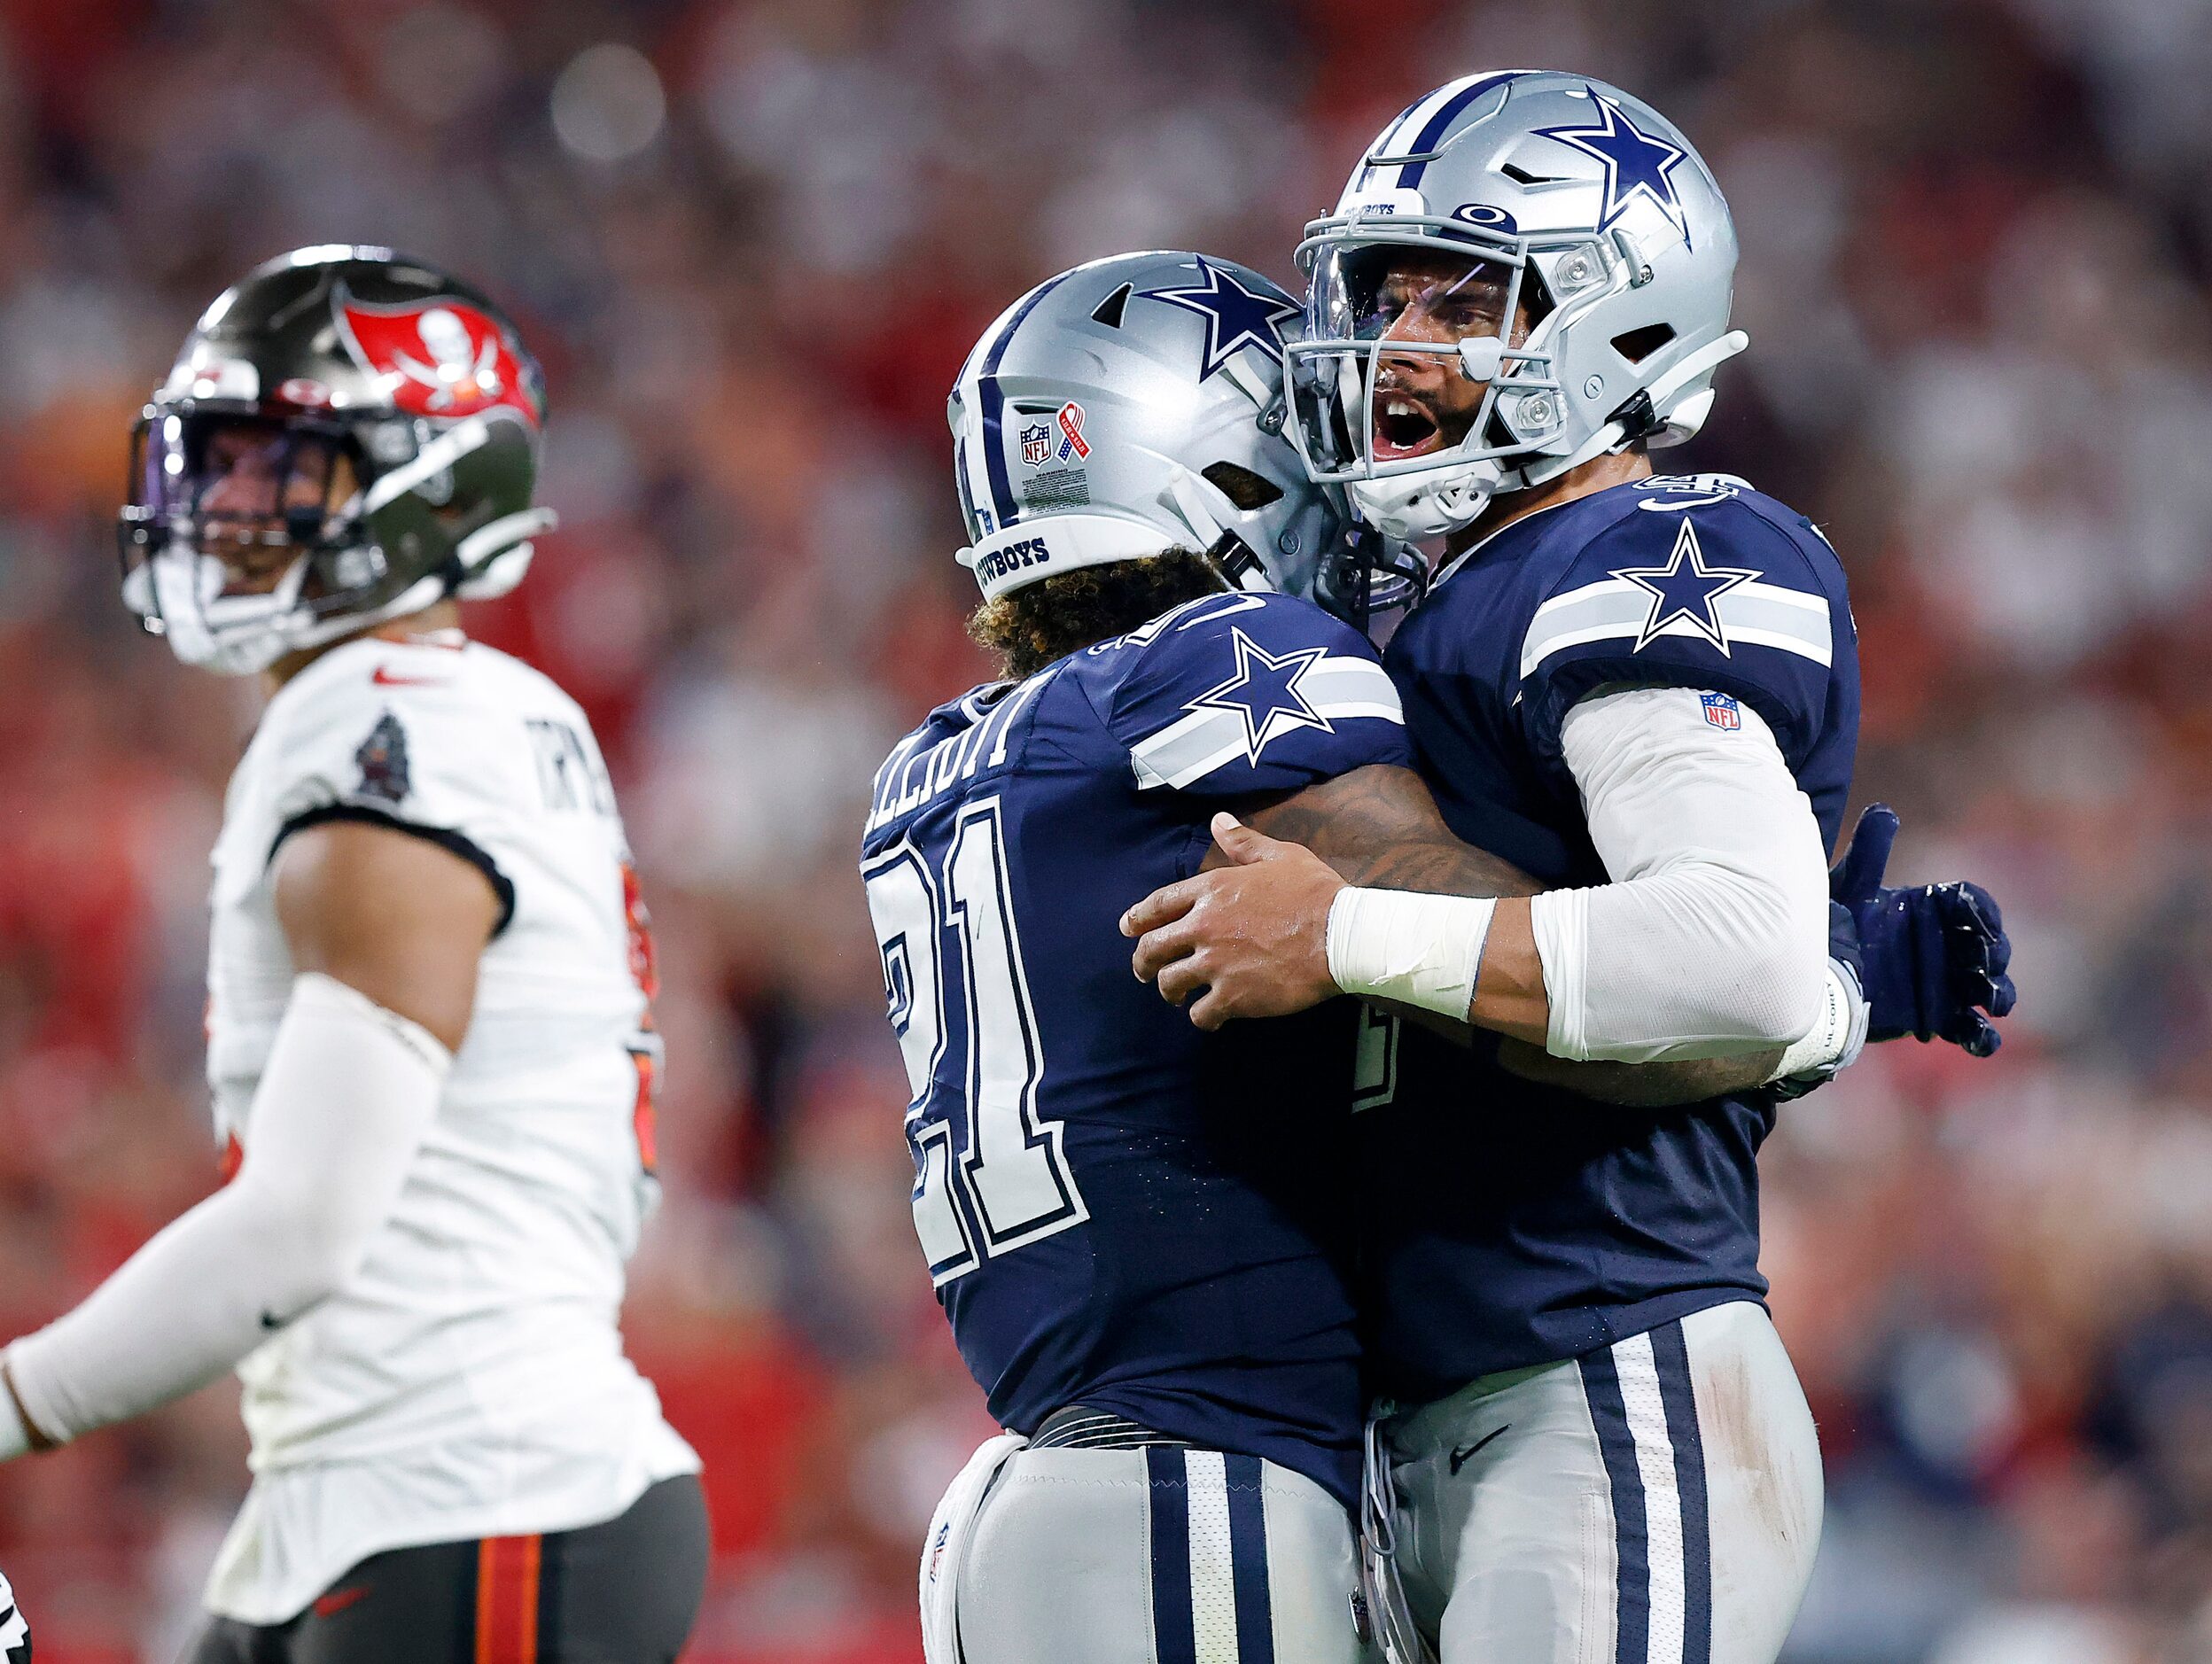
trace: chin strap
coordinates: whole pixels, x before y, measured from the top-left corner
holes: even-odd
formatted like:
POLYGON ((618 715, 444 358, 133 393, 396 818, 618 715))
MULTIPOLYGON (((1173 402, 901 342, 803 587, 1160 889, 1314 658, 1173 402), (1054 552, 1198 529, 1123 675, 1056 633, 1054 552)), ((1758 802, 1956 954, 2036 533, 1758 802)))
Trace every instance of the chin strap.
POLYGON ((453 584, 453 593, 463 600, 494 600, 512 591, 525 577, 535 552, 531 538, 557 529, 559 517, 549 508, 538 507, 495 518, 461 540, 454 554, 463 575, 453 584))

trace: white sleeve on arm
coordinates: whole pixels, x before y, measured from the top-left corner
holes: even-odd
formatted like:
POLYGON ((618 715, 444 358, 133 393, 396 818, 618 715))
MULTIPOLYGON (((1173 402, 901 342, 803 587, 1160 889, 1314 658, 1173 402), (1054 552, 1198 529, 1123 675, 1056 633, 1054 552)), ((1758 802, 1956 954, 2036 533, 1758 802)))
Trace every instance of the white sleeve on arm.
POLYGON ((253 1101, 245 1159, 233 1182, 167 1225, 71 1313, 6 1349, 6 1365, 22 1409, 40 1434, 57 1442, 148 1411, 210 1381, 334 1291, 358 1268, 372 1233, 388 1217, 438 1104, 451 1056, 428 1032, 331 977, 309 972, 297 977, 253 1101))
POLYGON ((1738 707, 1740 728, 1712 725, 1698 689, 1643 687, 1585 698, 1567 713, 1562 733, 1563 759, 1582 791, 1591 837, 1613 882, 1599 888, 1553 890, 1532 898, 1531 919, 1550 1009, 1547 1050, 1562 1058, 1640 1061, 1740 1054, 1795 1043, 1819 1023, 1826 998, 1828 883, 1825 845, 1809 800, 1800 790, 1767 724, 1748 706, 1738 707))

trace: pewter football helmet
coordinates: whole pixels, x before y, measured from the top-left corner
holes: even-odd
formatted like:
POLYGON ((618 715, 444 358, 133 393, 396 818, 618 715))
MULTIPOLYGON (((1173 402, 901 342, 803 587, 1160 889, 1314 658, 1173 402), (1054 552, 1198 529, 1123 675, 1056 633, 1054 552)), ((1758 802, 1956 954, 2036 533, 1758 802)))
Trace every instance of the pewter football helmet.
POLYGON ((1282 431, 1286 412, 1281 395, 1284 333, 1300 310, 1289 293, 1250 268, 1196 253, 1157 251, 1095 260, 1045 282, 1007 309, 974 347, 948 401, 956 474, 970 546, 958 552, 989 599, 1060 572, 1186 548, 1209 556, 1231 586, 1317 598, 1360 623, 1367 608, 1405 600, 1412 574, 1402 552, 1392 568, 1377 536, 1351 525, 1336 489, 1313 484, 1282 431))
POLYGON ((134 429, 128 499, 117 523, 125 604, 183 661, 229 673, 252 673, 290 652, 338 639, 445 598, 491 599, 515 587, 532 561, 532 538, 554 525, 552 511, 532 506, 545 409, 541 373, 508 316, 483 293, 441 271, 381 248, 337 245, 301 249, 263 263, 214 301, 200 319, 134 429))
POLYGON ((1304 339, 1288 348, 1297 442, 1316 481, 1342 484, 1362 516, 1393 538, 1432 537, 1470 525, 1494 493, 1531 486, 1638 440, 1656 447, 1689 439, 1707 418, 1714 369, 1749 343, 1727 324, 1738 245, 1728 210, 1711 172, 1678 129, 1644 103, 1601 82, 1554 71, 1507 71, 1468 77, 1431 92, 1390 124, 1354 170, 1333 214, 1309 224, 1297 257, 1310 278, 1304 339), (1486 388, 1455 399, 1444 419, 1435 390, 1445 374, 1486 388))

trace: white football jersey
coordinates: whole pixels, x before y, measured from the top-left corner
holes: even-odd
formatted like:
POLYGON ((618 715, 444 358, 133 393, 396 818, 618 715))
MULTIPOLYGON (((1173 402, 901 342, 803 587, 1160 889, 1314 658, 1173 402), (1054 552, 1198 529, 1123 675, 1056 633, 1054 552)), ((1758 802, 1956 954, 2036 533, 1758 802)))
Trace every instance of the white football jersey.
POLYGON ((651 1095, 660 1051, 650 1028, 651 947, 620 820, 598 746, 580 708, 542 674, 487 647, 362 639, 334 648, 284 685, 270 703, 230 786, 214 863, 208 1068, 220 1138, 251 1147, 253 1100, 295 975, 274 903, 274 862, 288 836, 333 818, 384 823, 432 840, 481 868, 499 896, 502 919, 481 960, 472 1020, 396 1206, 347 1285, 271 1339, 239 1365, 255 1483, 210 1579, 210 1607, 250 1623, 286 1620, 364 1555, 401 1545, 566 1529, 617 1516, 652 1481, 697 1468, 697 1458, 662 1419, 656 1393, 625 1358, 616 1324, 628 1258, 653 1200, 651 1095))

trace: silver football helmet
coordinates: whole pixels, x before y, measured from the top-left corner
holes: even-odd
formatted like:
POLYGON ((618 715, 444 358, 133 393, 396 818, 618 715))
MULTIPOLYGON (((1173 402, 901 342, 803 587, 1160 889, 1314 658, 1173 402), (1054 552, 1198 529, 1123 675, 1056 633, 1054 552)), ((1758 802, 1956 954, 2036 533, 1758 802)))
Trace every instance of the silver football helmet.
POLYGON ((970 542, 956 557, 973 571, 986 599, 1066 571, 1187 548, 1209 557, 1233 587, 1272 589, 1319 600, 1360 623, 1368 609, 1406 600, 1419 561, 1351 523, 1336 488, 1314 484, 1283 432, 1282 352, 1299 306, 1276 284, 1238 264, 1188 252, 1148 252, 1098 260, 1048 280, 1015 303, 983 334, 963 368, 947 404, 961 502, 970 542))
POLYGON ((1691 438, 1710 410, 1714 369, 1749 343, 1727 326, 1738 243, 1727 207, 1711 172, 1678 130, 1644 103, 1601 82, 1554 71, 1506 71, 1468 77, 1431 92, 1390 124, 1353 171, 1333 214, 1310 223, 1297 253, 1310 283, 1303 339, 1288 347, 1296 442, 1317 482, 1342 484, 1362 517, 1393 538, 1429 538, 1470 525, 1494 494, 1533 486, 1639 440, 1657 447, 1691 438))

